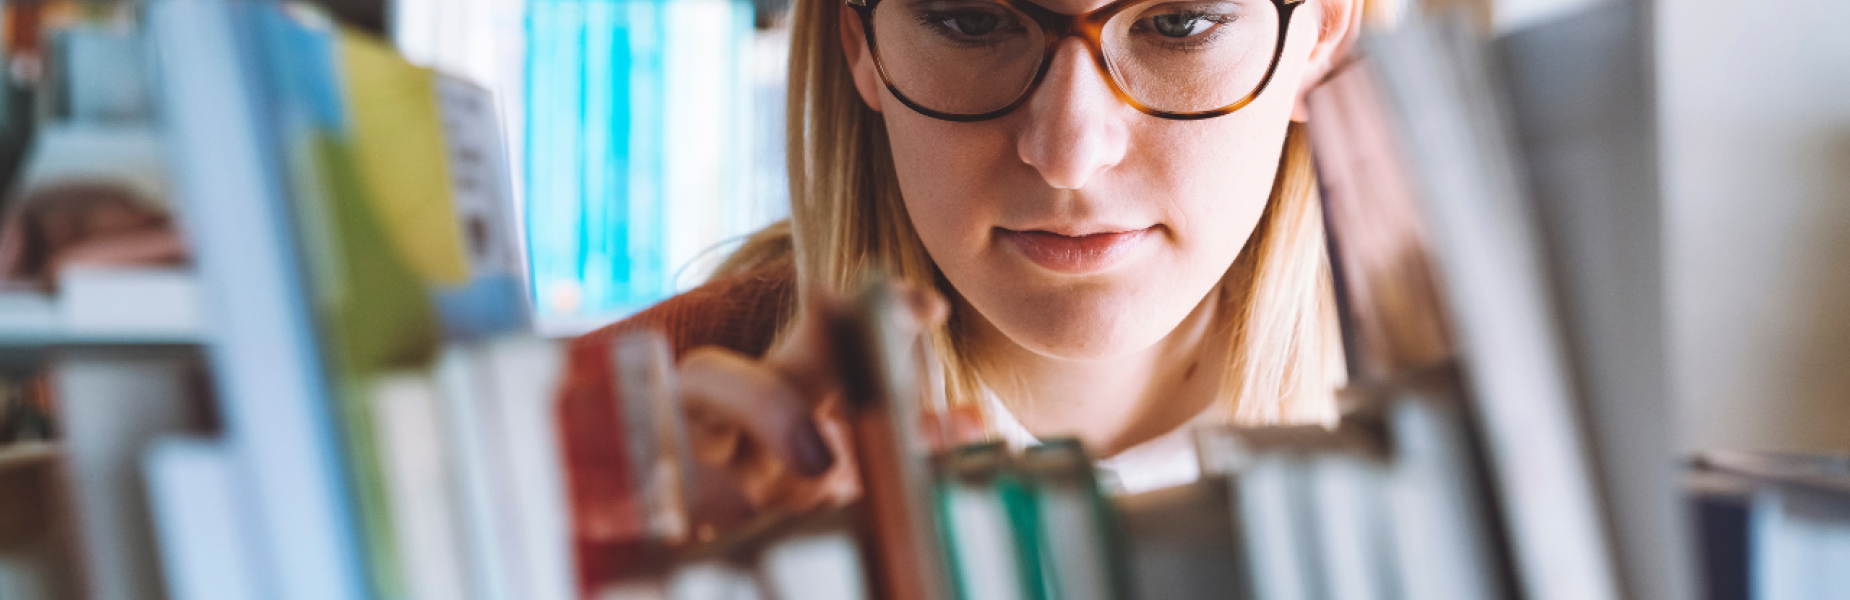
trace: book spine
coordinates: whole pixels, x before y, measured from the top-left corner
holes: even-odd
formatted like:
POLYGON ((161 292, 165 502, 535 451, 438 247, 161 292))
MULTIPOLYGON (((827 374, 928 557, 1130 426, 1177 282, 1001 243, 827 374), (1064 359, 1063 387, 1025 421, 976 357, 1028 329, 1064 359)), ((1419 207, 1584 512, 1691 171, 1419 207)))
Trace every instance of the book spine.
POLYGON ((168 598, 192 600, 259 600, 258 568, 253 562, 250 520, 237 471, 237 456, 225 442, 172 436, 151 444, 141 465, 147 484, 150 507, 156 521, 161 562, 168 598))
POLYGON ((159 57, 160 104, 183 208, 191 213, 191 238, 210 321, 210 355, 229 442, 254 505, 255 538, 263 541, 252 557, 262 597, 286 600, 356 600, 366 597, 365 570, 348 482, 344 472, 326 372, 315 343, 312 314, 282 192, 275 137, 261 116, 266 103, 256 78, 254 27, 248 27, 249 11, 271 9, 269 5, 210 0, 159 0, 148 8, 148 20, 159 57))
POLYGON ((181 358, 97 357, 68 356, 54 363, 50 370, 71 486, 76 529, 88 590, 97 597, 114 599, 157 598, 161 587, 153 527, 139 482, 132 477, 143 446, 160 435, 186 432, 197 427, 200 411, 195 408, 202 394, 192 384, 193 364, 181 358))
POLYGON ((1471 394, 1483 429, 1498 491, 1509 519, 1510 538, 1524 596, 1536 600, 1608 600, 1620 597, 1609 541, 1575 400, 1573 372, 1567 363, 1547 274, 1550 268, 1540 246, 1514 151, 1482 43, 1460 24, 1415 21, 1364 42, 1395 105, 1408 156, 1418 156, 1414 172, 1430 222, 1449 307, 1455 311, 1459 348, 1470 373, 1471 394))

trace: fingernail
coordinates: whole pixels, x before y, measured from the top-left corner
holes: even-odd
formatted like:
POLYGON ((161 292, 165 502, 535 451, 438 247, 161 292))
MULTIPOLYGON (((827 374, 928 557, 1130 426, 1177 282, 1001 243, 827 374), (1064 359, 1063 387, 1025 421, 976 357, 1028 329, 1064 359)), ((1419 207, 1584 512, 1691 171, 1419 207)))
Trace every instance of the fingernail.
POLYGON ((833 465, 833 457, 813 421, 806 417, 793 426, 789 435, 789 444, 794 467, 798 473, 806 477, 816 477, 827 471, 833 465))

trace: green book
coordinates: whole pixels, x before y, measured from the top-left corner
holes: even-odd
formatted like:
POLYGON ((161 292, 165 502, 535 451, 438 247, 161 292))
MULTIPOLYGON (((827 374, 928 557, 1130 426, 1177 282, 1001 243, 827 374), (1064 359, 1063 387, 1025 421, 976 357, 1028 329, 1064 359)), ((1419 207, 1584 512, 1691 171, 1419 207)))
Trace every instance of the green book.
POLYGON ((382 221, 359 166, 353 134, 356 123, 350 111, 340 53, 342 33, 322 14, 300 6, 255 6, 274 119, 273 139, 279 146, 285 195, 292 210, 298 247, 305 268, 318 345, 325 361, 349 479, 352 483, 374 597, 390 600, 409 597, 401 541, 395 537, 371 392, 381 377, 397 369, 421 369, 431 364, 439 343, 438 324, 421 276, 410 266, 382 221))
POLYGON ((1024 511, 1024 517, 1031 516, 1038 547, 1042 593, 1047 600, 1121 600, 1130 597, 1122 539, 1110 505, 1097 481, 1091 460, 1076 439, 1060 437, 1026 449, 1019 461, 1023 481, 1028 483, 1029 510, 1024 511))

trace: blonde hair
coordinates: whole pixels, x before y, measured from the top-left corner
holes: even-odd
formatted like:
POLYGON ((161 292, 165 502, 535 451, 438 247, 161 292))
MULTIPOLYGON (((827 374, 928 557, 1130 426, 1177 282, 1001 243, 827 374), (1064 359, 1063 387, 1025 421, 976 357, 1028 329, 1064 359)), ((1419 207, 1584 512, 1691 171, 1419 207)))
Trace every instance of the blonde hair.
MULTIPOLYGON (((796 0, 794 11, 787 111, 787 158, 792 206, 790 221, 773 225, 727 261, 733 265, 764 264, 787 253, 794 258, 802 295, 819 285, 830 290, 854 290, 872 268, 915 284, 932 286, 948 296, 954 293, 926 252, 903 207, 883 119, 859 98, 839 39, 840 0, 796 0)), ((1335 423, 1334 391, 1344 373, 1320 204, 1307 138, 1299 123, 1289 127, 1278 172, 1265 213, 1221 284, 1218 317, 1230 360, 1220 393, 1231 420, 1242 424, 1335 423)), ((949 322, 926 335, 942 367, 942 388, 953 405, 976 403, 984 391, 968 353, 958 344, 959 315, 954 311, 949 322)))

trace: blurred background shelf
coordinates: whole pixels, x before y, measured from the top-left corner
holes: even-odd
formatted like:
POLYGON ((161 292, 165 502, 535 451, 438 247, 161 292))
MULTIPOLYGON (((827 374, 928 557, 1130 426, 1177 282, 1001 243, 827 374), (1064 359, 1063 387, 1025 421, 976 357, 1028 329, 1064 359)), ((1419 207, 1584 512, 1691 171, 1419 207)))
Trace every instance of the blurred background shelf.
POLYGON ((58 443, 48 442, 23 442, 6 445, 0 445, 0 473, 10 472, 15 469, 37 466, 51 462, 61 454, 61 448, 58 443))
POLYGON ((196 279, 190 271, 176 268, 67 268, 61 275, 59 292, 55 295, 31 291, 0 291, 0 351, 65 346, 134 346, 202 344, 206 341, 196 279))

